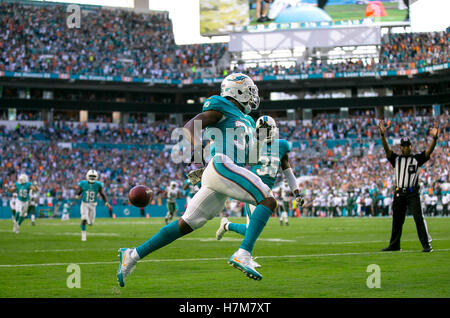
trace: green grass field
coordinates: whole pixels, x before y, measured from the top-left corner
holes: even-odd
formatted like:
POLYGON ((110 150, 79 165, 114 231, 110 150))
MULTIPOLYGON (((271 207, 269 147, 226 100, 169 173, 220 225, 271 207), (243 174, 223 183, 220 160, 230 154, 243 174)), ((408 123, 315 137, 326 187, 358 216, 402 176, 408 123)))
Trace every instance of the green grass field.
MULTIPOLYGON (((424 253, 418 240, 413 219, 409 217, 405 221, 401 252, 380 252, 381 248, 387 246, 391 228, 391 218, 339 218, 329 219, 309 218, 291 219, 289 227, 280 226, 276 218, 271 218, 255 247, 254 254, 261 265, 262 281, 251 280, 227 264, 227 259, 240 245, 241 237, 229 231, 221 241, 215 241, 215 234, 220 218, 213 219, 202 228, 141 260, 123 288, 117 287, 116 272, 118 264, 117 249, 121 247, 133 247, 143 243, 165 223, 162 218, 97 219, 94 227, 88 227, 88 241, 80 242, 79 220, 74 219, 65 222, 58 220, 37 220, 37 225, 32 227, 28 219, 22 226, 20 234, 13 233, 11 220, 0 220, 0 298, 38 297, 53 298, 273 298, 445 298, 450 297, 450 218, 427 218, 428 227, 433 239, 434 253, 424 253), (67 272, 69 264, 76 264, 80 267, 81 288, 67 288, 67 281, 72 272, 67 272), (380 288, 368 288, 366 282, 371 272, 366 272, 369 264, 377 264, 380 269, 380 288)), ((233 220, 244 223, 244 218, 233 220)))

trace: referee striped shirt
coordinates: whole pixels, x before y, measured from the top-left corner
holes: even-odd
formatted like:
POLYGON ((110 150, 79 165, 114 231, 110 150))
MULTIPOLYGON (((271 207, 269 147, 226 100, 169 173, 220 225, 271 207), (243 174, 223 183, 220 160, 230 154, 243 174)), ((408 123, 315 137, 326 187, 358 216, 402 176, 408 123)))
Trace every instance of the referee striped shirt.
POLYGON ((405 188, 416 187, 418 184, 419 168, 430 159, 425 156, 425 151, 418 154, 406 156, 396 154, 393 152, 391 152, 391 157, 387 158, 392 165, 394 169, 395 173, 395 181, 396 187, 401 188, 405 188))

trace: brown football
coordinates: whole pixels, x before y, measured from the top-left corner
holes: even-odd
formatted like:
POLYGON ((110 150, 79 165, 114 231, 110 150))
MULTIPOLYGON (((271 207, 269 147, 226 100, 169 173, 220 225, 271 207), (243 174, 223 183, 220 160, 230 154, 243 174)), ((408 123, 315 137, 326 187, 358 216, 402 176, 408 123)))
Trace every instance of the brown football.
POLYGON ((136 186, 132 188, 129 192, 128 197, 131 204, 137 207, 144 207, 148 205, 151 201, 153 197, 153 191, 149 188, 147 186, 141 185, 136 185, 136 186))

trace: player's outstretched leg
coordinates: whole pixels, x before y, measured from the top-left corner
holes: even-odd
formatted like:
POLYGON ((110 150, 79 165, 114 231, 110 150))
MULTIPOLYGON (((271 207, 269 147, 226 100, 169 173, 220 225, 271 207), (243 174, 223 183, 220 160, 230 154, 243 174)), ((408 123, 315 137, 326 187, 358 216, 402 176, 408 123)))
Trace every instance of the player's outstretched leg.
POLYGON ((232 266, 244 272, 248 277, 257 280, 262 280, 262 275, 255 270, 251 262, 252 257, 251 256, 255 242, 264 228, 268 220, 277 206, 276 200, 272 197, 268 197, 261 201, 250 216, 250 221, 246 230, 243 242, 238 250, 229 258, 228 263, 232 266))
POLYGON ((181 219, 174 221, 163 227, 153 236, 148 240, 136 248, 120 248, 119 251, 120 262, 117 274, 117 279, 120 286, 124 287, 126 278, 134 269, 138 261, 152 252, 169 244, 184 235, 193 230, 181 219))

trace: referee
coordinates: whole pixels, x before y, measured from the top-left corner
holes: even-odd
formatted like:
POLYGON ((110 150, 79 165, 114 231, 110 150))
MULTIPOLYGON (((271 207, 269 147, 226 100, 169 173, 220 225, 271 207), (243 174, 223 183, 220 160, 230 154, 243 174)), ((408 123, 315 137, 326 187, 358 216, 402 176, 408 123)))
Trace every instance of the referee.
POLYGON ((431 244, 432 239, 428 232, 427 225, 424 219, 421 207, 419 192, 418 180, 419 168, 430 159, 430 156, 434 149, 438 138, 439 129, 435 125, 430 131, 433 138, 432 142, 426 150, 417 154, 411 154, 411 143, 408 137, 402 137, 400 145, 401 155, 396 154, 390 149, 384 134, 389 125, 385 126, 384 121, 380 121, 378 126, 380 131, 382 143, 384 149, 388 160, 393 166, 395 173, 395 186, 394 198, 392 207, 393 211, 393 215, 392 232, 389 246, 381 251, 400 251, 400 241, 407 208, 412 212, 416 226, 419 239, 423 247, 423 252, 431 252, 432 248, 431 244))

